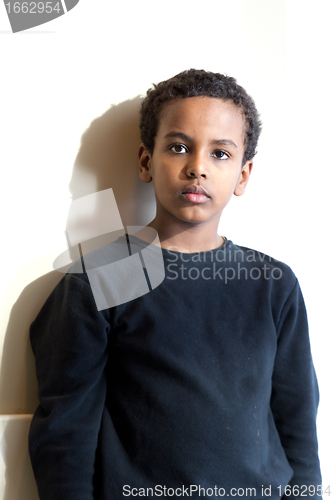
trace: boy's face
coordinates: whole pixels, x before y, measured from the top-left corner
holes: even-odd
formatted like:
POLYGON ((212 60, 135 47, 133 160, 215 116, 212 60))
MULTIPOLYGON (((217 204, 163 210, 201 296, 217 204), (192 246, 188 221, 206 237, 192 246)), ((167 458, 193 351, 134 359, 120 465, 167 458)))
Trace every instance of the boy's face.
POLYGON ((161 114, 159 127, 155 140, 155 147, 152 156, 142 144, 139 153, 140 178, 147 183, 153 180, 157 206, 157 216, 161 222, 169 223, 176 220, 191 223, 209 223, 217 227, 222 212, 233 194, 238 195, 243 194, 251 172, 252 161, 248 161, 242 168, 242 161, 244 153, 244 120, 240 110, 230 101, 224 101, 220 99, 200 96, 183 99, 167 103, 161 114))

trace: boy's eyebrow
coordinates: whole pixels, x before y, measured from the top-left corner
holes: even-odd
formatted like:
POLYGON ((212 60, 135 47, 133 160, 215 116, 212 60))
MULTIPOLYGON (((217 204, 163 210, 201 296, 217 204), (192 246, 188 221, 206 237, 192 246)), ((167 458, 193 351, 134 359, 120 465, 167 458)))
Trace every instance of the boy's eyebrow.
POLYGON ((178 138, 187 141, 192 141, 192 139, 188 136, 185 134, 181 132, 172 131, 172 132, 167 133, 164 137, 164 139, 169 138, 178 138))
MULTIPOLYGON (((169 138, 178 138, 187 141, 192 141, 191 137, 190 137, 185 134, 181 132, 172 131, 172 132, 167 133, 164 137, 164 139, 169 138)), ((212 144, 230 146, 237 148, 237 146, 232 140, 226 139, 223 139, 219 140, 215 140, 212 141, 211 140, 212 144)))
POLYGON ((226 139, 222 139, 220 140, 216 140, 212 141, 213 144, 220 145, 232 146, 236 148, 237 148, 237 145, 231 140, 226 139))

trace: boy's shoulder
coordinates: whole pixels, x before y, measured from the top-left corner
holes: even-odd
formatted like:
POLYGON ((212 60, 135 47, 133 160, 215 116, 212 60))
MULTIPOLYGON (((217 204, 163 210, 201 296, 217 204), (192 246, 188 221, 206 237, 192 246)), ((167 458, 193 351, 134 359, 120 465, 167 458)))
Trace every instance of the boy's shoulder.
POLYGON ((268 265, 272 266, 276 266, 280 267, 294 276, 294 274, 290 266, 276 258, 264 252, 242 245, 238 245, 234 243, 230 240, 226 240, 230 243, 230 248, 235 254, 240 256, 247 262, 259 262, 259 263, 263 262, 268 265))
POLYGON ((289 297, 297 286, 298 282, 296 276, 288 265, 263 252, 247 247, 235 244, 227 238, 225 242, 221 247, 208 251, 189 254, 164 250, 167 281, 172 281, 178 286, 180 290, 184 289, 189 294, 189 286, 197 290, 204 289, 206 293, 227 296, 242 297, 247 300, 256 297, 264 300, 264 296, 269 297, 274 301, 284 303, 289 297))
POLYGON ((291 292, 298 283, 297 277, 290 266, 266 253, 258 250, 241 245, 234 244, 231 240, 227 240, 227 244, 225 250, 226 259, 229 265, 233 267, 239 273, 247 271, 246 276, 254 282, 259 281, 269 282, 275 285, 286 293, 291 292))

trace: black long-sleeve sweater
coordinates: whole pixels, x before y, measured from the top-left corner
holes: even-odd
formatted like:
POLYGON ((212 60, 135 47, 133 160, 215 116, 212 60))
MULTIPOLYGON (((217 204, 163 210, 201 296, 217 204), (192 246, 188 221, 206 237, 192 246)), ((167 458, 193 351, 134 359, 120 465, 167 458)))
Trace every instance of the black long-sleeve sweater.
MULTIPOLYGON (((257 252, 239 247, 228 240, 220 249, 194 254, 182 254, 163 249, 166 276, 163 282, 149 293, 116 307, 98 312, 87 274, 67 274, 49 297, 31 328, 31 340, 36 359, 40 403, 32 422, 29 439, 30 453, 41 500, 115 500, 137 496, 155 498, 219 498, 225 496, 282 497, 286 485, 298 486, 306 497, 311 486, 321 485, 315 424, 318 399, 317 383, 311 357, 305 308, 298 282, 289 267, 257 252)), ((290 498, 300 498, 296 488, 290 498)))

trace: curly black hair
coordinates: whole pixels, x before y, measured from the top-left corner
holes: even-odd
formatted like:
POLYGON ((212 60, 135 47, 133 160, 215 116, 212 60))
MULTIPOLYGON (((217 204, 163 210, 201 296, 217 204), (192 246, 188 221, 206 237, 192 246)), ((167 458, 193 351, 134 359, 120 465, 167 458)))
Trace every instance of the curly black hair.
POLYGON ((224 75, 203 70, 189 69, 178 74, 170 79, 163 81, 149 89, 146 96, 142 101, 140 113, 140 125, 141 139, 146 148, 153 154, 155 142, 155 137, 158 131, 159 121, 163 107, 168 102, 174 99, 179 99, 200 96, 206 96, 231 101, 240 108, 246 123, 246 128, 244 140, 245 152, 244 150, 243 164, 254 157, 261 129, 261 123, 257 109, 253 100, 240 85, 238 85, 235 78, 224 75))

